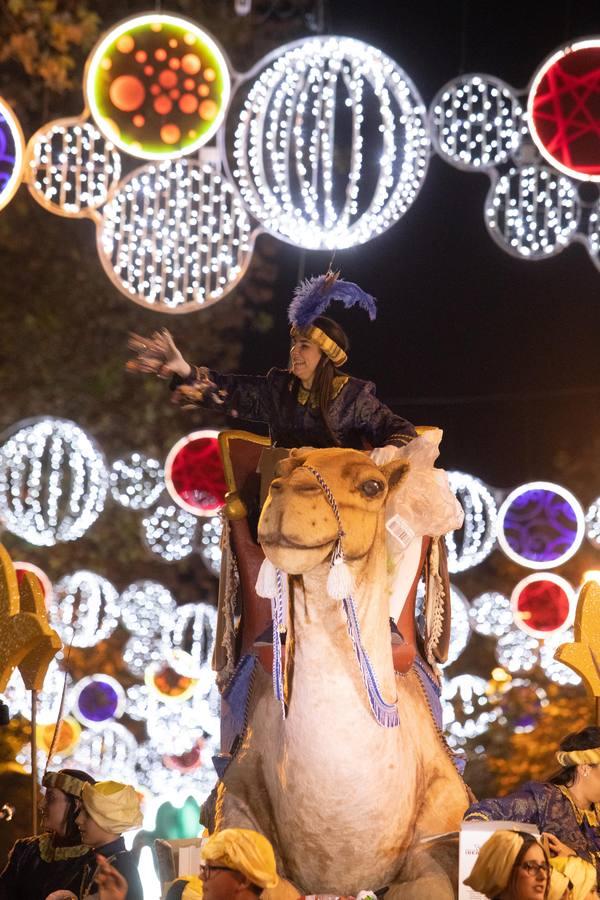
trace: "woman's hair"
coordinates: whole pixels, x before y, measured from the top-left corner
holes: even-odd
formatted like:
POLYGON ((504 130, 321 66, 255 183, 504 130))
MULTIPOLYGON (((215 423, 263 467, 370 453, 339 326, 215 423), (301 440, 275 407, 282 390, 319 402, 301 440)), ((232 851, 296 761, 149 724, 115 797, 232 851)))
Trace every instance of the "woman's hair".
MULTIPOLYGON (((522 845, 513 864, 507 888, 511 896, 516 896, 516 883, 520 866, 525 855, 532 846, 537 846, 543 850, 546 861, 548 863, 546 852, 535 836, 529 833, 519 831, 518 833, 523 841, 522 845)), ((548 895, 549 881, 549 872, 548 875, 544 897, 548 895)))
MULTIPOLYGON (((329 417, 329 407, 333 397, 333 381, 339 370, 323 352, 316 368, 310 392, 310 400, 316 402, 326 429, 335 446, 340 444, 335 437, 332 430, 329 417)), ((318 316, 311 324, 322 331, 347 353, 349 348, 349 339, 341 326, 331 319, 324 316, 318 316)), ((299 386, 299 382, 291 392, 293 405, 296 401, 299 386)))
MULTIPOLYGON (((81 844, 81 836, 75 821, 80 809, 81 803, 80 799, 73 795, 65 792, 68 802, 65 818, 65 834, 63 839, 65 843, 81 844)), ((89 774, 81 770, 66 768, 60 770, 60 774, 69 775, 80 780, 94 785, 97 781, 89 774)))
MULTIPOLYGON (((559 749, 566 752, 576 750, 582 750, 600 748, 600 727, 593 726, 589 726, 580 731, 569 734, 561 741, 559 749)), ((574 764, 567 766, 562 766, 547 780, 551 783, 557 785, 570 786, 574 783, 577 772, 577 768, 574 764)))

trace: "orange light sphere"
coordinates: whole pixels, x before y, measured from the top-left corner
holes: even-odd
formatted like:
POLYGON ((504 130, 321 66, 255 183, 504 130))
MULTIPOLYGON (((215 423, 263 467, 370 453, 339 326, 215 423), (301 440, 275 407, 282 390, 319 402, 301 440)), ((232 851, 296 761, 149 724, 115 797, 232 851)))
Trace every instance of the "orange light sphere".
POLYGON ((192 94, 188 93, 183 95, 179 101, 179 107, 183 113, 188 114, 194 113, 198 107, 198 99, 192 94))
POLYGON ((171 110, 173 105, 171 100, 165 95, 160 95, 154 102, 153 106, 155 111, 160 115, 164 115, 168 114, 171 110))
POLYGON ((192 53, 185 54, 181 61, 182 68, 186 73, 191 75, 196 74, 201 70, 201 62, 198 56, 192 53))
POLYGON ((128 112, 138 109, 143 104, 146 94, 145 89, 142 83, 136 76, 124 75, 115 79, 110 86, 109 92, 110 100, 117 109, 128 112))
POLYGON ((208 99, 201 102, 199 108, 199 114, 202 119, 206 120, 210 120, 214 118, 217 114, 218 110, 218 105, 212 100, 208 99))
POLYGON ((167 124, 160 129, 160 136, 164 143, 171 145, 178 143, 181 137, 181 132, 178 126, 174 124, 167 124))

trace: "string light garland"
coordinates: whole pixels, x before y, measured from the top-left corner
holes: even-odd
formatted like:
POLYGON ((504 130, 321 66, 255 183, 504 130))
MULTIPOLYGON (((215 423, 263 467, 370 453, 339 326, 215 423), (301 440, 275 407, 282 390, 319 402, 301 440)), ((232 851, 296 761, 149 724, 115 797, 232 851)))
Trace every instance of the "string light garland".
POLYGON ((107 579, 89 571, 81 570, 63 577, 56 583, 53 597, 48 607, 49 615, 53 626, 59 634, 65 645, 79 647, 91 647, 110 636, 117 626, 120 612, 118 591, 107 579))
POLYGON ((116 460, 111 466, 110 475, 110 489, 114 500, 123 506, 136 510, 149 508, 157 501, 164 489, 164 472, 159 461, 148 457, 138 452, 132 452, 124 458, 116 460))
POLYGON ((143 519, 142 524, 145 542, 151 551, 168 562, 178 561, 188 556, 193 552, 197 523, 196 517, 177 506, 171 504, 167 506, 159 506, 143 519))
POLYGON ((487 697, 488 682, 483 678, 466 674, 443 680, 442 693, 443 727, 452 748, 463 746, 467 741, 485 733, 489 727, 499 716, 499 711, 492 708, 487 697))
POLYGON ((477 633, 486 637, 500 637, 510 631, 514 623, 512 611, 509 598, 498 592, 493 591, 484 593, 474 598, 470 605, 468 612, 471 628, 477 633))
POLYGON ((168 646, 165 636, 176 614, 177 605, 171 593, 160 583, 149 580, 143 580, 130 584, 120 596, 121 620, 132 636, 126 644, 123 655, 124 661, 132 673, 141 676, 149 664, 163 659, 168 646))
POLYGON ((203 519, 201 523, 199 536, 198 549, 202 558, 210 572, 217 577, 220 575, 222 554, 221 545, 223 522, 220 516, 211 516, 213 517, 203 519))
POLYGON ((528 130, 523 120, 523 108, 517 96, 511 87, 499 79, 488 75, 474 74, 461 76, 447 83, 438 93, 431 104, 431 124, 432 142, 438 154, 456 167, 470 171, 483 170, 506 163, 520 149, 523 133, 528 130))
POLYGON ((40 418, 16 425, 16 431, 0 448, 0 517, 8 530, 35 545, 48 546, 80 538, 92 525, 103 509, 108 485, 108 475, 103 454, 86 433, 73 422, 54 418, 40 418))
POLYGON ((25 144, 23 133, 19 122, 11 106, 0 96, 0 210, 7 206, 21 183, 23 168, 25 144))
POLYGON ((192 21, 178 16, 154 12, 123 20, 106 33, 91 52, 84 77, 86 98, 95 122, 108 139, 133 156, 148 159, 171 158, 191 153, 208 142, 221 125, 229 101, 230 78, 227 60, 214 38, 192 21))
POLYGON ((209 306, 230 292, 242 277, 251 259, 254 240, 251 223, 232 186, 215 164, 176 160, 157 164, 149 163, 129 174, 110 195, 97 230, 97 247, 103 267, 115 286, 131 300, 145 307, 164 313, 185 313, 209 306))
POLYGON ((119 181, 121 174, 121 159, 113 144, 107 141, 94 125, 77 118, 69 118, 50 122, 37 131, 28 142, 25 161, 25 175, 31 194, 38 203, 51 212, 67 217, 79 217, 87 215, 105 203, 111 187, 119 181))
POLYGON ((586 530, 586 537, 593 547, 600 549, 600 496, 589 506, 585 514, 586 530))
POLYGON ((569 629, 562 631, 556 636, 550 635, 543 643, 540 648, 540 665, 548 679, 560 685, 569 685, 576 686, 581 684, 581 678, 575 671, 554 658, 554 654, 559 645, 575 641, 573 629, 569 629))
POLYGON ((448 568, 451 573, 461 572, 479 564, 493 551, 496 538, 497 505, 493 496, 487 487, 478 479, 468 474, 456 471, 449 471, 448 476, 450 487, 457 497, 464 511, 464 522, 462 528, 448 534, 445 538, 448 555, 448 568), (459 547, 459 535, 462 540, 459 547))
POLYGON ((495 655, 499 664, 511 673, 529 671, 535 667, 539 660, 539 642, 537 638, 518 629, 512 629, 511 631, 503 635, 498 639, 495 649, 495 655))
MULTIPOLYGON (((397 64, 378 49, 354 39, 333 36, 309 38, 281 47, 260 61, 245 77, 246 89, 234 136, 231 172, 247 208, 268 232, 283 240, 308 249, 344 248, 364 243, 394 225, 413 203, 425 179, 429 152, 429 137, 425 109, 413 83, 397 64)), ((222 155, 226 158, 224 133, 220 132, 222 155)))

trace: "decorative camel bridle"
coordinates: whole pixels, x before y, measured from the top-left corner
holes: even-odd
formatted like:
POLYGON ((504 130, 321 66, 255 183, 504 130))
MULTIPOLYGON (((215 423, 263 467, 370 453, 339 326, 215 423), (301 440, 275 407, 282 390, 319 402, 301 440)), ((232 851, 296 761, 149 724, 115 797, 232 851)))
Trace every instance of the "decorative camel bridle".
MULTIPOLYGON (((301 466, 315 477, 335 517, 338 531, 330 563, 330 569, 327 581, 327 592, 332 599, 341 600, 346 619, 348 630, 359 666, 372 712, 377 722, 384 727, 393 728, 399 725, 397 702, 387 703, 382 696, 376 674, 362 642, 359 622, 353 597, 354 585, 352 575, 345 561, 342 541, 345 535, 342 525, 339 508, 332 491, 320 473, 311 466, 305 464, 301 466)), ((265 558, 257 579, 256 588, 258 594, 271 600, 273 623, 273 666, 272 671, 274 695, 281 702, 283 718, 287 717, 283 683, 282 654, 282 636, 287 630, 287 576, 265 558)))

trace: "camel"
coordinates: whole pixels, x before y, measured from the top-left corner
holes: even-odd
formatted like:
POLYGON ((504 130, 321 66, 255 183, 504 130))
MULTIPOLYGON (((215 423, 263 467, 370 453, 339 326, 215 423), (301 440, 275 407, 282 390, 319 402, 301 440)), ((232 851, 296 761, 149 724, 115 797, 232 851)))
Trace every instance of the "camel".
POLYGON ((211 831, 231 827, 248 827, 264 833, 274 846, 280 872, 304 893, 356 894, 360 889, 390 886, 388 898, 449 900, 456 897, 457 845, 436 836, 458 831, 468 801, 468 793, 433 717, 421 682, 413 667, 402 676, 394 671, 389 629, 389 598, 386 593, 385 503, 410 472, 406 463, 396 460, 379 466, 358 450, 335 449, 297 450, 279 464, 259 524, 259 539, 268 560, 289 578, 289 631, 286 643, 286 707, 275 698, 273 680, 258 665, 246 714, 246 729, 203 817, 211 831), (339 548, 340 519, 345 561, 354 582, 353 597, 363 647, 369 658, 383 706, 398 711, 399 724, 386 726, 377 721, 340 600, 329 596, 327 586, 332 553, 339 548))

